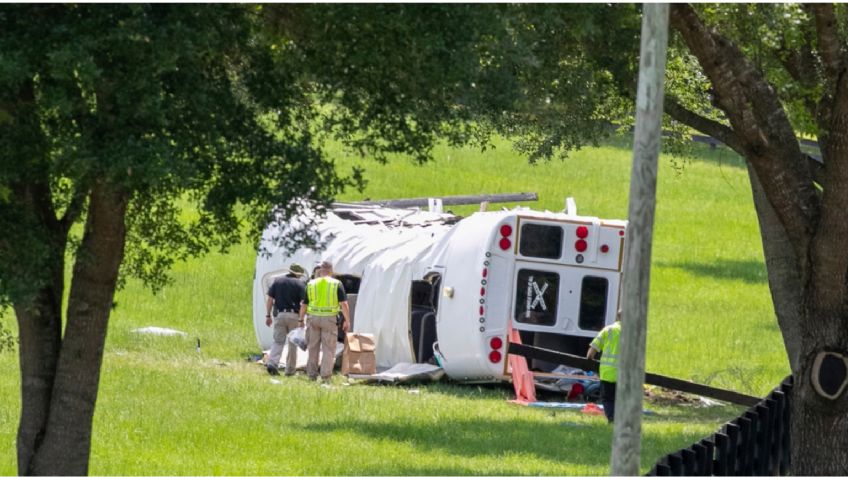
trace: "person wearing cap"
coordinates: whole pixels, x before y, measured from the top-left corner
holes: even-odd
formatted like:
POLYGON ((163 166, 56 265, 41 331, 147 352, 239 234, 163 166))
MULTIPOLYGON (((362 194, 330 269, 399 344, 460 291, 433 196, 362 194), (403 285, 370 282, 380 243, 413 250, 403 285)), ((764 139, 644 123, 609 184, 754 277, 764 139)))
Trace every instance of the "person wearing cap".
MULTIPOLYGON (((269 354, 269 359, 266 367, 269 374, 274 375, 279 375, 278 367, 284 345, 288 334, 296 328, 303 326, 302 318, 298 315, 300 305, 306 294, 306 287, 304 281, 300 278, 305 270, 299 264, 292 264, 287 274, 274 280, 267 293, 266 306, 266 326, 271 326, 273 316, 273 337, 274 341, 269 354)), ((296 365, 297 347, 290 344, 286 356, 285 375, 290 376, 295 373, 296 365)))
POLYGON ((593 360, 597 353, 601 352, 599 371, 601 390, 601 397, 604 413, 610 423, 614 422, 616 384, 617 380, 619 345, 619 340, 621 328, 621 310, 618 310, 615 322, 603 328, 592 341, 586 357, 593 360))
POLYGON ((324 383, 329 383, 332 373, 335 360, 335 352, 338 332, 337 315, 341 310, 343 316, 342 329, 348 332, 350 320, 349 307, 345 290, 341 282, 332 277, 333 271, 332 264, 324 260, 319 266, 318 277, 310 281, 306 286, 306 296, 301 305, 299 315, 301 320, 307 315, 308 335, 307 352, 308 350, 307 373, 311 380, 316 380, 319 373, 318 355, 320 350, 322 354, 320 365, 320 374, 324 383))

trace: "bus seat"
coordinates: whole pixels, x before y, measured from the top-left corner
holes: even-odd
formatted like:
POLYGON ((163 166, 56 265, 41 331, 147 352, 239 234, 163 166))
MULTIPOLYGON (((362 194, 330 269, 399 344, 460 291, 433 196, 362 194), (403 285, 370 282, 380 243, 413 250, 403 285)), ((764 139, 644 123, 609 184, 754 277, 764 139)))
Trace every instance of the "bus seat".
POLYGON ((418 345, 417 362, 422 363, 428 363, 433 357, 433 351, 432 347, 437 338, 435 313, 432 311, 422 316, 420 325, 420 329, 418 345))

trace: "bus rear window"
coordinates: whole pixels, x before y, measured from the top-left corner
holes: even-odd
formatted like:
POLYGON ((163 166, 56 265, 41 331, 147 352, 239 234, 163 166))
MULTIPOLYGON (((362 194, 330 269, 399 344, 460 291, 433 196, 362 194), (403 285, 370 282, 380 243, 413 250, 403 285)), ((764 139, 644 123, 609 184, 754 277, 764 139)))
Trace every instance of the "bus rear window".
POLYGON ((599 331, 604 327, 606 311, 608 286, 609 288, 608 280, 604 278, 591 276, 587 276, 582 279, 580 309, 578 323, 579 328, 586 330, 592 330, 599 331))
POLYGON ((517 290, 515 305, 515 320, 520 323, 539 325, 552 326, 556 324, 557 314, 557 304, 559 293, 559 276, 556 272, 522 269, 518 273, 516 286, 517 290))
POLYGON ((563 227, 556 225, 556 226, 528 223, 521 226, 521 231, 519 249, 520 254, 527 257, 532 257, 552 259, 558 259, 562 256, 563 233, 563 227))

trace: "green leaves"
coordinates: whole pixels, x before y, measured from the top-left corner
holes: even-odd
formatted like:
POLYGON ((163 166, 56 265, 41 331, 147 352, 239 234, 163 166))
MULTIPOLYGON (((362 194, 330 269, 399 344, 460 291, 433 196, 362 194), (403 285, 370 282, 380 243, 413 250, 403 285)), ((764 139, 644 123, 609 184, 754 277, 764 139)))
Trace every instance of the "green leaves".
POLYGON ((0 111, 4 157, 0 170, 0 225, 16 229, 0 240, 0 286, 20 282, 23 289, 43 282, 14 271, 13 263, 34 271, 50 252, 23 257, 15 251, 29 243, 66 243, 58 224, 63 215, 74 221, 84 216, 85 198, 93 181, 113 182, 131 191, 132 200, 126 222, 129 229, 124 275, 140 277, 156 290, 166 283, 165 272, 175 261, 216 248, 222 249, 241 237, 243 216, 249 219, 252 237, 265 226, 273 206, 300 197, 312 204, 325 204, 350 181, 340 178, 314 146, 292 110, 309 103, 291 75, 277 75, 270 49, 256 47, 265 40, 254 8, 238 5, 192 6, 170 5, 34 5, 13 7, 0 17, 0 51, 13 53, 0 55, 0 111), (259 120, 269 111, 279 111, 271 128, 259 120), (184 217, 182 209, 196 209, 197 213, 184 217))

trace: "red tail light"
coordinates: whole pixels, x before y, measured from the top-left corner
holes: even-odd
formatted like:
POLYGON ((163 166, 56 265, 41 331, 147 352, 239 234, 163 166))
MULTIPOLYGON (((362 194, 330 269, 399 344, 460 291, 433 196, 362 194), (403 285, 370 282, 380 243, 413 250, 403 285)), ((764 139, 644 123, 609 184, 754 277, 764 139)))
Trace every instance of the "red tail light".
POLYGON ((501 236, 506 237, 508 237, 512 235, 513 230, 511 226, 507 224, 501 226, 500 231, 501 236))
POLYGON ((512 245, 510 240, 509 239, 504 237, 504 238, 500 239, 499 243, 499 247, 504 251, 509 249, 512 245))
POLYGON ((499 337, 492 337, 490 341, 490 347, 494 350, 500 350, 503 345, 503 340, 499 337))
POLYGON ((489 353, 489 359, 491 363, 496 363, 500 362, 502 358, 502 354, 498 351, 494 350, 489 353))
POLYGON ((578 252, 582 253, 583 252, 587 249, 587 243, 584 239, 580 239, 575 242, 575 248, 578 252))
POLYGON ((585 226, 578 226, 576 230, 576 234, 578 238, 585 239, 588 235, 588 228, 585 226))

